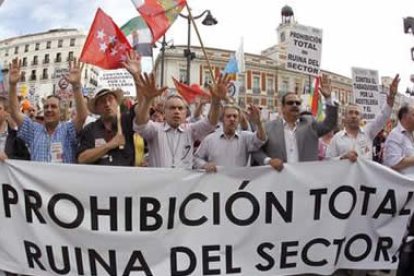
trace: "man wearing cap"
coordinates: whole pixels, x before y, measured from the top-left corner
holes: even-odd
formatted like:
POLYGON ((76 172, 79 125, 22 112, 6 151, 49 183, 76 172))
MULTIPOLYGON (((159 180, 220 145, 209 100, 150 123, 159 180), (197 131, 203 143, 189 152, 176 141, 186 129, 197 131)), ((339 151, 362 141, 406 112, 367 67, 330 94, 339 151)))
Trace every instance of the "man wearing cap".
POLYGON ((82 164, 110 165, 113 166, 134 166, 134 148, 132 124, 132 116, 128 113, 121 114, 121 121, 122 131, 118 131, 118 106, 121 102, 123 98, 123 92, 120 90, 112 90, 108 88, 100 88, 92 99, 88 103, 88 107, 91 112, 100 116, 100 118, 94 122, 88 124, 82 131, 80 137, 80 143, 78 151, 78 162, 82 164))
POLYGON ((61 113, 59 97, 52 95, 48 96, 44 104, 44 125, 34 122, 20 111, 17 94, 17 84, 21 77, 21 61, 15 58, 9 66, 9 79, 10 89, 9 93, 10 107, 10 113, 19 128, 18 135, 28 146, 31 154, 31 160, 43 162, 64 163, 75 163, 76 151, 78 142, 77 137, 77 133, 81 130, 87 114, 87 109, 83 99, 81 88, 81 76, 82 68, 80 62, 76 60, 69 62, 69 74, 64 77, 72 86, 77 112, 77 114, 73 120, 65 122, 60 122, 60 117, 61 113))

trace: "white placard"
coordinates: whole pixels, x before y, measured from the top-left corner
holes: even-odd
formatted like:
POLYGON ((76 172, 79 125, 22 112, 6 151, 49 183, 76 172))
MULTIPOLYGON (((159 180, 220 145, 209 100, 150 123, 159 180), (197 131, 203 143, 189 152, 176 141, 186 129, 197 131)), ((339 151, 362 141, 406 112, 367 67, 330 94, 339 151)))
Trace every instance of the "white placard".
POLYGON ((116 70, 103 70, 99 72, 98 83, 98 87, 108 87, 112 89, 121 89, 124 93, 125 96, 129 96, 136 97, 135 83, 133 78, 127 70, 123 69, 118 69, 116 70))
POLYGON ((322 30, 315 28, 296 24, 292 29, 288 37, 287 36, 288 43, 287 52, 286 69, 310 75, 317 76, 319 75, 320 66, 322 49, 322 30))
POLYGON ((362 110, 362 119, 368 121, 372 121, 378 113, 380 109, 379 100, 380 93, 379 78, 378 71, 374 70, 358 68, 352 68, 353 90, 355 102, 357 105, 361 106, 362 110))

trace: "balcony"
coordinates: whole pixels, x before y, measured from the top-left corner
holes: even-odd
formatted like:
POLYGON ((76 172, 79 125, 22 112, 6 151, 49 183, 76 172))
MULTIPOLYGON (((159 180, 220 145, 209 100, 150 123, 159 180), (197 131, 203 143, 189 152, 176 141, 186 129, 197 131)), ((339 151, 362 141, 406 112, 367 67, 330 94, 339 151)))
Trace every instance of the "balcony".
POLYGON ((273 89, 267 89, 267 96, 274 96, 275 90, 273 89))
POLYGON ((48 59, 44 59, 43 62, 43 64, 49 64, 50 60, 48 59))
POLYGON ((62 60, 60 57, 55 59, 55 63, 60 63, 62 60))
POLYGON ((48 75, 49 74, 43 74, 42 76, 42 80, 47 80, 49 78, 48 75))
POLYGON ((261 91, 260 88, 256 87, 253 87, 252 89, 252 93, 258 95, 260 95, 261 91))
POLYGON ((31 65, 33 66, 37 66, 38 65, 38 61, 37 60, 33 60, 35 61, 32 61, 31 65))
POLYGON ((36 81, 37 78, 36 75, 31 75, 30 77, 30 81, 36 81))

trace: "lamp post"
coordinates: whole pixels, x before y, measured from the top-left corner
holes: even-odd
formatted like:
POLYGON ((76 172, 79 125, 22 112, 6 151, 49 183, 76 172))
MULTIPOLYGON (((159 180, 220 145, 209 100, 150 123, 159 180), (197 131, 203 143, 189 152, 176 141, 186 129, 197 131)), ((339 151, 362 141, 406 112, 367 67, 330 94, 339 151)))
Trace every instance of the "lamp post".
MULTIPOLYGON (((186 57, 187 65, 186 83, 190 85, 190 76, 191 64, 191 60, 195 58, 195 53, 191 52, 191 16, 187 15, 180 14, 178 15, 187 20, 188 28, 187 47, 188 48, 184 50, 184 56, 186 57)), ((212 16, 210 10, 206 10, 201 13, 201 14, 192 17, 195 20, 199 19, 205 15, 206 15, 202 22, 202 24, 208 26, 215 25, 218 23, 216 19, 212 16)))
MULTIPOLYGON (((164 85, 164 76, 165 58, 165 51, 167 48, 171 49, 175 49, 175 47, 173 43, 173 40, 166 41, 165 34, 161 43, 161 49, 160 47, 161 55, 161 67, 160 82, 160 86, 163 87, 164 85)), ((154 47, 156 47, 156 44, 154 44, 154 47)))

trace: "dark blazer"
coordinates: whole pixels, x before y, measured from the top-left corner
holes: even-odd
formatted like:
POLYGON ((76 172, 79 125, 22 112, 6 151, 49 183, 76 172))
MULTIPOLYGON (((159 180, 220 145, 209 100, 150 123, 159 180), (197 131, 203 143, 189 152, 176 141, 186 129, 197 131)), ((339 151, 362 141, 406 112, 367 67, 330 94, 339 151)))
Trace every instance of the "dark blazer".
MULTIPOLYGON (((318 138, 329 132, 336 126, 338 115, 338 106, 326 105, 326 118, 321 122, 317 122, 312 116, 306 115, 300 116, 296 131, 296 139, 298 147, 299 159, 300 162, 307 161, 314 161, 318 160, 318 138)), ((253 158, 256 163, 260 165, 264 165, 264 159, 267 157, 280 159, 287 163, 287 158, 284 134, 283 118, 278 118, 272 121, 271 121, 266 124, 267 141, 258 152, 253 154, 253 158)))
POLYGON ((4 150, 9 159, 28 160, 30 160, 30 154, 26 145, 24 141, 21 139, 17 137, 17 131, 8 126, 8 135, 6 141, 5 150, 4 150))

